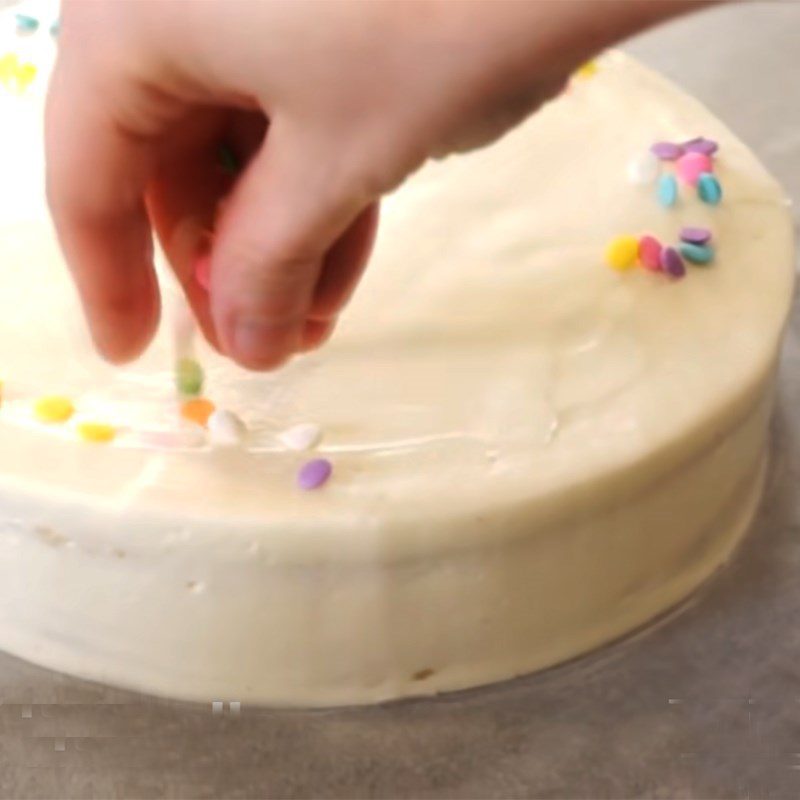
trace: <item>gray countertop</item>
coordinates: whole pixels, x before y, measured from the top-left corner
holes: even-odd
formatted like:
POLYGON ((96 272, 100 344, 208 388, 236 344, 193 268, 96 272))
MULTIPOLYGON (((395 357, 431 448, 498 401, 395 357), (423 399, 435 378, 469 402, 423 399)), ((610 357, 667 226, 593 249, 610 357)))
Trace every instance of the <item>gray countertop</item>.
MULTIPOLYGON (((652 630, 579 661, 533 677, 454 696, 373 708, 320 712, 279 712, 224 706, 222 711, 155 700, 74 680, 2 655, 0 659, 0 794, 4 798, 68 797, 273 798, 800 798, 800 497, 794 489, 800 474, 800 421, 794 409, 800 398, 800 314, 797 310, 786 349, 774 433, 775 445, 771 476, 758 523, 731 566, 678 613, 652 630)), ((800 4, 765 4, 714 9, 638 39, 628 48, 699 96, 759 153, 796 199, 800 197, 800 4)))

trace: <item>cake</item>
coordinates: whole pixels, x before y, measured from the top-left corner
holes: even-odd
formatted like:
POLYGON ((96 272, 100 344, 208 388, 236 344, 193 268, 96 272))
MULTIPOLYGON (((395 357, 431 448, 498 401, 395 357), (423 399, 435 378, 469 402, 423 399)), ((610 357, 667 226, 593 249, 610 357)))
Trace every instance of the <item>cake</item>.
POLYGON ((793 237, 787 199, 753 154, 700 104, 628 56, 609 52, 578 73, 561 96, 489 148, 428 164, 384 203, 376 250, 364 281, 329 345, 271 374, 247 373, 198 342, 191 355, 198 398, 224 413, 214 430, 181 414, 187 401, 175 388, 176 346, 186 358, 185 306, 162 269, 166 313, 156 340, 140 361, 120 369, 94 354, 46 212, 42 192, 41 103, 54 44, 47 25, 24 38, 10 24, 3 28, 0 85, 0 138, 0 366, 4 383, 0 420, 0 649, 53 669, 152 694, 190 700, 313 706, 368 703, 462 689, 531 673, 615 640, 677 605, 727 561, 752 519, 762 490, 777 359, 793 286, 793 237))

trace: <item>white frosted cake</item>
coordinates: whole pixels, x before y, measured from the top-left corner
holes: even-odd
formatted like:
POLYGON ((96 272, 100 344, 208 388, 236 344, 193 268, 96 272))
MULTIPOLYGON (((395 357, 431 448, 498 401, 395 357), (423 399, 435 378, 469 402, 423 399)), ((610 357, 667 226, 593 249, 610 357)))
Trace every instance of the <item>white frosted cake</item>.
POLYGON ((154 346, 131 367, 111 368, 94 354, 44 207, 40 140, 42 94, 52 47, 48 22, 25 36, 5 28, 0 42, 0 338, 0 648, 56 670, 169 697, 301 705, 365 703, 476 686, 545 668, 622 636, 679 603, 728 559, 753 516, 761 491, 777 355, 793 289, 793 240, 787 199, 751 152, 697 102, 627 57, 611 52, 575 77, 564 94, 492 147, 428 165, 385 202, 376 251, 364 282, 330 344, 272 374, 249 374, 199 344, 192 356, 205 371, 201 397, 228 414, 228 438, 182 415, 186 400, 175 392, 175 323, 185 311, 175 288, 164 278, 167 312, 154 346))

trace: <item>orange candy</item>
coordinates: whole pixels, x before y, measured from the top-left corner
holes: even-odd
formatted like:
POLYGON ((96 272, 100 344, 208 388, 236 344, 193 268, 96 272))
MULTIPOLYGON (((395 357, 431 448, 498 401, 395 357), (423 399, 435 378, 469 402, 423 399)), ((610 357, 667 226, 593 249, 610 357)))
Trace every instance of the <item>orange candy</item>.
POLYGON ((182 403, 180 413, 183 418, 194 423, 205 427, 211 414, 215 411, 215 405, 210 401, 204 398, 193 398, 182 403))

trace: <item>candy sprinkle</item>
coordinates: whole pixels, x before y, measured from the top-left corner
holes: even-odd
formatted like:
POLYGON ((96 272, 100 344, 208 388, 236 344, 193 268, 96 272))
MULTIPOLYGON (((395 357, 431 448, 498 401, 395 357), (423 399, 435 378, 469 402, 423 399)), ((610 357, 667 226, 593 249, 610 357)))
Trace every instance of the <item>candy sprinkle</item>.
POLYGON ((308 491, 319 488, 325 484, 331 476, 333 468, 331 462, 326 459, 314 459, 302 465, 297 475, 297 485, 301 490, 308 491))
POLYGON ((712 239, 712 234, 709 229, 700 227, 683 227, 680 232, 680 238, 683 242, 702 245, 707 243, 712 239))
POLYGON ((608 266, 619 271, 625 271, 635 266, 639 250, 639 242, 637 237, 626 235, 616 237, 609 242, 605 250, 605 260, 608 266))
POLYGON ((84 441, 95 443, 107 443, 112 441, 116 435, 116 428, 109 424, 96 422, 83 422, 76 426, 78 434, 84 441))
POLYGON ((711 173, 705 172, 699 176, 697 185, 699 198, 704 202, 710 205, 717 205, 721 202, 722 196, 722 189, 720 184, 716 177, 711 173))
POLYGON ((627 176, 630 183, 640 186, 646 186, 652 184, 658 179, 661 168, 661 163, 656 155, 650 151, 646 151, 633 157, 628 164, 627 169, 627 176))
POLYGON ((720 147, 716 141, 707 139, 703 137, 698 137, 683 143, 683 147, 686 152, 693 152, 702 153, 706 155, 711 156, 715 154, 720 147))
POLYGON ((661 264, 663 271, 673 278, 680 278, 684 277, 686 270, 680 254, 674 247, 667 247, 662 250, 661 257, 661 264))
POLYGON ((208 421, 211 415, 215 410, 215 405, 210 401, 204 398, 193 398, 182 403, 180 411, 182 417, 187 420, 203 427, 207 426, 208 421))
POLYGON ((229 175, 235 175, 240 171, 241 167, 240 163, 233 150, 228 144, 223 142, 218 146, 218 163, 223 172, 229 175))
POLYGON ((202 393, 204 381, 204 373, 202 367, 194 358, 188 357, 182 357, 177 360, 175 370, 175 379, 176 387, 180 395, 187 397, 194 397, 202 393))
POLYGON ((16 17, 16 29, 19 34, 28 34, 36 32, 39 27, 39 21, 35 17, 17 12, 16 17))
POLYGON ((39 398, 34 405, 34 413, 37 419, 46 423, 63 423, 70 419, 75 411, 73 403, 67 398, 62 396, 54 395, 39 398))
POLYGON ((320 441, 322 437, 322 431, 319 425, 312 423, 301 423, 288 428, 277 435, 278 440, 289 449, 299 451, 309 450, 314 448, 320 441))
POLYGON ((208 418, 207 423, 210 438, 212 443, 219 446, 234 446, 242 443, 247 436, 247 428, 244 422, 234 413, 225 409, 215 409, 208 418))
POLYGON ((210 287, 211 257, 209 253, 204 253, 196 258, 194 262, 193 271, 195 279, 200 286, 207 292, 210 287))
POLYGON ((674 161, 684 154, 684 150, 682 146, 671 142, 657 142, 651 146, 651 152, 655 154, 661 161, 674 161))
POLYGON ((705 265, 711 263, 714 257, 714 249, 709 245, 697 244, 685 242, 679 245, 680 254, 688 261, 693 264, 700 265, 705 265))
POLYGON ((672 207, 676 204, 678 197, 678 187, 677 182, 674 176, 670 174, 665 174, 659 179, 657 187, 657 197, 660 204, 666 208, 672 207))
POLYGON ((660 242, 652 236, 646 235, 639 240, 639 249, 638 256, 640 262, 645 269, 656 272, 661 270, 661 260, 662 246, 660 242))
POLYGON ((684 183, 689 185, 696 186, 700 176, 705 173, 711 173, 713 167, 711 157, 705 154, 698 152, 688 152, 679 159, 676 164, 676 172, 684 183))
POLYGON ((590 60, 581 65, 576 71, 576 76, 585 79, 591 78, 597 73, 599 68, 597 62, 593 60, 590 60))

